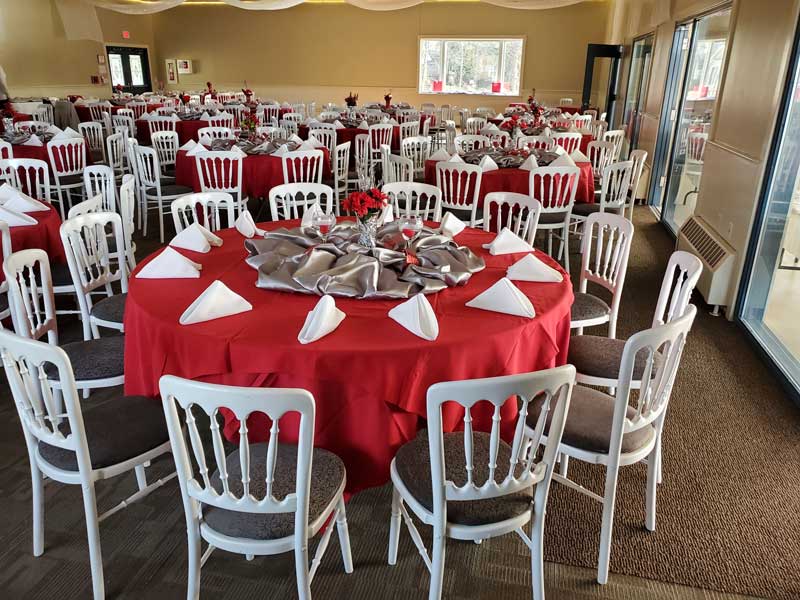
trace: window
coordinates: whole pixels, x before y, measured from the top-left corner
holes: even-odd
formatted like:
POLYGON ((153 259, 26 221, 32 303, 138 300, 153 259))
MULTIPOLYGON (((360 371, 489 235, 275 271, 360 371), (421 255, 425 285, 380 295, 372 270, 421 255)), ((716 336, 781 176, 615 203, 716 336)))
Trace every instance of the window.
POLYGON ((524 40, 520 38, 488 39, 446 39, 422 38, 420 44, 419 93, 488 94, 515 96, 519 95, 521 80, 523 45, 524 40))
POLYGON ((112 81, 112 86, 125 85, 125 79, 123 69, 122 57, 118 54, 109 54, 109 62, 112 81))
POLYGON ((144 86, 144 81, 141 57, 138 55, 133 54, 129 56, 129 60, 131 76, 131 82, 132 86, 144 86))
POLYGON ((712 100, 716 98, 720 82, 722 67, 726 46, 726 39, 716 39, 712 40, 702 40, 697 43, 696 55, 693 61, 693 68, 689 83, 687 100, 712 100))

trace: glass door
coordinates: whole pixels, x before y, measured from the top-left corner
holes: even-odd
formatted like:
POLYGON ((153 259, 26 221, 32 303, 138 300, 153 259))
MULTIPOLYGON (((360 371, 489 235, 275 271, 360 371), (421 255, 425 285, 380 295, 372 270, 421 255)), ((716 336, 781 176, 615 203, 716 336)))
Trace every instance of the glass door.
POLYGON ((770 161, 770 167, 750 251, 748 279, 744 285, 738 316, 742 322, 795 388, 800 390, 800 321, 797 317, 797 308, 800 303, 800 78, 797 55, 795 57, 785 96, 784 109, 779 123, 770 161))
POLYGON ((623 145, 624 156, 628 156, 631 151, 637 148, 639 131, 641 120, 641 111, 646 97, 650 74, 654 36, 651 34, 640 39, 634 41, 632 50, 627 89, 626 93, 623 118, 623 127, 625 134, 623 145))
POLYGON ((112 87, 123 85, 123 91, 138 94, 152 91, 148 53, 147 48, 117 46, 107 46, 108 61, 112 87))

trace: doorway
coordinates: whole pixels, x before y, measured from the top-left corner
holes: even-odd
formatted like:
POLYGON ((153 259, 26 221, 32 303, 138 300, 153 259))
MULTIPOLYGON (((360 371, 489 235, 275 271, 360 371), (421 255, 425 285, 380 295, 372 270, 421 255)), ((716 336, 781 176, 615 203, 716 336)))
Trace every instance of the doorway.
POLYGON ((623 156, 629 156, 630 152, 637 148, 643 109, 647 94, 652 62, 654 35, 650 34, 633 41, 627 88, 622 120, 625 137, 623 143, 623 156))
POLYGON ((704 156, 715 111, 717 95, 720 88, 722 72, 729 34, 731 10, 728 8, 698 17, 678 25, 675 32, 655 157, 650 196, 652 204, 669 230, 674 234, 694 212, 704 164, 704 156))
POLYGON ((106 46, 112 89, 121 84, 124 92, 139 94, 152 91, 149 57, 147 48, 141 47, 115 46, 106 46))
POLYGON ((617 45, 597 44, 588 44, 582 97, 582 108, 597 107, 602 115, 606 115, 605 120, 610 123, 614 122, 614 113, 616 105, 619 68, 622 56, 622 47, 617 45))

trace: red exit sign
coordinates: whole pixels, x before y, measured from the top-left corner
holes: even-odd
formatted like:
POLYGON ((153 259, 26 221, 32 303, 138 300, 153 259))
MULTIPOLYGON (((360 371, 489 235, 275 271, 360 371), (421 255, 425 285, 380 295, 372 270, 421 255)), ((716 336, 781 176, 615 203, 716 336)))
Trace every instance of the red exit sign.
POLYGON ((123 39, 129 39, 130 37, 130 33, 128 30, 124 30, 123 32, 122 30, 122 35, 123 39))

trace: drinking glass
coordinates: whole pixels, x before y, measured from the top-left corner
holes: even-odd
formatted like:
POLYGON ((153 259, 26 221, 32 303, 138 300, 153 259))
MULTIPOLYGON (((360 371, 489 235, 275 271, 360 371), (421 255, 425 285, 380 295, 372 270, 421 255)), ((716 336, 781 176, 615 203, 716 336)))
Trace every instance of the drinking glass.
POLYGON ((336 223, 336 216, 332 213, 320 213, 315 214, 312 218, 312 226, 317 229, 324 243, 327 241, 327 238, 330 231, 336 223))
POLYGON ((423 224, 422 219, 416 215, 410 215, 404 219, 401 228, 401 233, 407 240, 411 241, 418 235, 422 228, 423 224))

